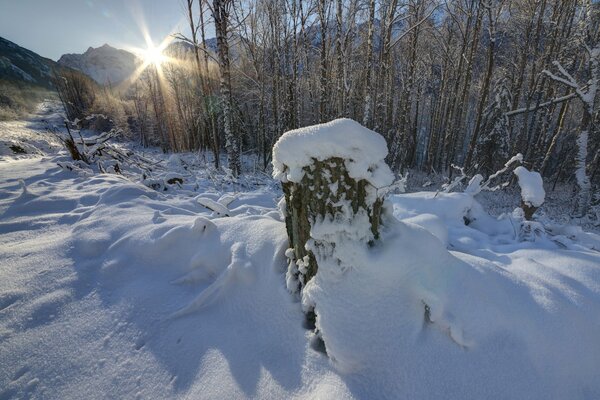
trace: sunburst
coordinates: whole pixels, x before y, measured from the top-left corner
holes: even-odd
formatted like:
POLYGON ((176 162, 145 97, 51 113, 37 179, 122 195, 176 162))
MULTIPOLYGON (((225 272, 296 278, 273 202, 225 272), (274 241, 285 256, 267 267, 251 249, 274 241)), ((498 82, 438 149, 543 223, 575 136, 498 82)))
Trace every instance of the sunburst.
POLYGON ((164 54, 163 55, 163 50, 159 47, 155 47, 152 45, 142 52, 141 56, 143 60, 145 65, 153 65, 158 68, 164 63, 168 61, 168 57, 164 54))
POLYGON ((155 45, 144 23, 140 23, 140 27, 146 43, 146 48, 127 46, 127 50, 137 55, 141 61, 139 65, 129 78, 123 83, 128 86, 138 80, 145 71, 150 68, 156 72, 160 81, 164 80, 163 66, 170 64, 179 64, 180 61, 165 54, 165 49, 171 44, 174 39, 174 35, 172 34, 167 35, 158 45, 155 45))

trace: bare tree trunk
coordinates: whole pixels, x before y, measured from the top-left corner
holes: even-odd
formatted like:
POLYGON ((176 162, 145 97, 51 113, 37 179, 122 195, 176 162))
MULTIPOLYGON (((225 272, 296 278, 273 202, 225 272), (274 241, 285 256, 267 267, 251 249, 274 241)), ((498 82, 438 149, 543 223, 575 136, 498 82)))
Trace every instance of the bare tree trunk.
MULTIPOLYGON (((453 88, 449 94, 451 96, 456 96, 459 91, 461 82, 469 80, 469 78, 463 78, 463 74, 469 74, 465 72, 471 69, 470 63, 466 56, 467 49, 472 35, 474 43, 477 41, 478 31, 477 27, 478 23, 475 24, 475 32, 472 32, 473 28, 472 26, 474 17, 479 21, 479 8, 476 12, 476 15, 474 15, 476 4, 476 0, 471 0, 469 8, 467 11, 467 19, 465 25, 465 30, 459 54, 459 62, 456 71, 459 75, 455 78, 455 82, 453 88), (463 67, 466 61, 467 68, 463 67)), ((460 96, 458 100, 449 101, 449 109, 447 113, 447 118, 443 125, 445 126, 445 133, 443 143, 442 153, 439 159, 438 169, 448 169, 449 165, 453 160, 455 143, 456 139, 455 136, 457 115, 462 114, 463 96, 460 96)), ((466 84, 462 90, 465 94, 466 84)))
POLYGON ((211 143, 214 159, 214 165, 217 170, 220 165, 220 143, 216 116, 212 106, 211 108, 209 93, 210 95, 212 93, 211 86, 207 81, 209 77, 208 50, 206 44, 206 37, 204 17, 204 2, 207 0, 199 0, 200 29, 203 52, 203 69, 202 73, 205 77, 204 82, 205 86, 204 91, 205 95, 204 100, 205 108, 207 112, 207 118, 210 131, 211 143))
POLYGON ((342 117, 345 109, 345 101, 344 97, 345 93, 344 86, 344 68, 343 45, 343 7, 342 0, 336 0, 336 54, 337 58, 336 87, 336 94, 337 102, 336 113, 337 117, 342 117))
POLYGON ((494 61, 496 40, 495 36, 496 32, 496 19, 501 10, 494 10, 494 7, 490 5, 491 6, 487 6, 489 27, 488 25, 489 38, 488 57, 486 71, 476 117, 475 127, 471 136, 466 158, 464 165, 468 168, 470 167, 479 135, 483 113, 489 92, 490 84, 494 67, 494 61))
POLYGON ((367 39, 366 62, 366 73, 364 95, 364 100, 363 125, 369 128, 372 128, 373 111, 372 88, 372 78, 374 65, 373 64, 373 39, 374 33, 375 11, 375 0, 369 0, 368 34, 367 39))
POLYGON ((238 176, 241 172, 240 150, 237 136, 233 131, 233 103, 231 87, 228 34, 229 12, 232 4, 232 0, 213 0, 213 15, 217 40, 218 55, 220 74, 220 79, 221 99, 223 110, 223 121, 229 167, 234 175, 238 176))
POLYGON ((581 130, 578 135, 577 140, 576 169, 576 178, 579 189, 577 204, 577 212, 578 216, 583 217, 587 214, 591 197, 591 185, 587 170, 588 143, 591 124, 591 115, 586 111, 584 110, 581 125, 581 130))
POLYGON ((324 122, 327 118, 327 110, 326 106, 327 102, 327 71, 328 67, 327 62, 327 12, 326 8, 328 0, 318 0, 317 5, 318 15, 320 23, 320 35, 321 33, 320 42, 320 66, 319 101, 319 122, 324 122))
MULTIPOLYGON (((405 149, 404 153, 406 157, 403 161, 405 166, 409 167, 413 166, 415 160, 417 148, 417 135, 418 129, 416 125, 417 121, 412 119, 412 106, 414 99, 418 104, 418 93, 415 93, 414 85, 418 52, 418 47, 420 28, 419 22, 425 12, 423 2, 419 1, 414 5, 413 20, 413 24, 411 24, 410 31, 408 69, 402 95, 400 102, 399 119, 399 131, 404 139, 404 143, 405 149)), ((401 164, 400 156, 398 153, 392 166, 393 170, 397 170, 401 164)))
POLYGON ((557 144, 558 138, 562 130, 564 124, 565 116, 567 112, 569 104, 568 102, 564 102, 561 107, 556 128, 551 140, 546 151, 545 150, 545 155, 541 165, 540 170, 541 174, 544 175, 547 173, 548 165, 551 156, 555 149, 557 144))

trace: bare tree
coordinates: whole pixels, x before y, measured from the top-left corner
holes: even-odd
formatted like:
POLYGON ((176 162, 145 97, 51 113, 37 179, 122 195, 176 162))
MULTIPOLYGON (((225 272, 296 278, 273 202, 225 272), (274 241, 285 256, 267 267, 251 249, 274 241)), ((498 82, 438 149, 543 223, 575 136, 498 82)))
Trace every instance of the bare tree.
POLYGON ((559 61, 554 61, 553 65, 557 71, 556 74, 548 70, 542 71, 553 80, 572 89, 582 103, 582 113, 577 141, 576 166, 576 180, 579 187, 577 206, 577 215, 582 217, 587 214, 591 197, 591 185, 587 170, 588 146, 590 133, 594 132, 594 113, 600 81, 600 31, 594 21, 598 16, 589 3, 585 18, 581 21, 582 37, 582 45, 585 50, 587 58, 587 69, 588 81, 583 83, 574 78, 559 61))
POLYGON ((214 21, 217 40, 218 59, 219 63, 220 77, 221 103, 223 111, 223 122, 225 138, 226 142, 225 146, 227 153, 229 166, 234 176, 238 176, 241 172, 240 149, 237 136, 233 129, 233 104, 230 67, 228 34, 229 24, 229 13, 234 0, 213 0, 211 9, 214 21))

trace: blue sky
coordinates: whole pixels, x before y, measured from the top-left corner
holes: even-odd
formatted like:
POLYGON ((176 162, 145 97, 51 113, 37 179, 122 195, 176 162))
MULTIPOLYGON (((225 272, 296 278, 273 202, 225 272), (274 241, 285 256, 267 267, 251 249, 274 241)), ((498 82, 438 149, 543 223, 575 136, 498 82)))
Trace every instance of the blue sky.
POLYGON ((137 47, 146 47, 142 28, 145 23, 154 42, 158 43, 173 30, 187 32, 183 0, 0 0, 0 36, 41 55, 55 60, 65 53, 83 53, 89 46, 98 47, 106 43, 118 48, 137 47))

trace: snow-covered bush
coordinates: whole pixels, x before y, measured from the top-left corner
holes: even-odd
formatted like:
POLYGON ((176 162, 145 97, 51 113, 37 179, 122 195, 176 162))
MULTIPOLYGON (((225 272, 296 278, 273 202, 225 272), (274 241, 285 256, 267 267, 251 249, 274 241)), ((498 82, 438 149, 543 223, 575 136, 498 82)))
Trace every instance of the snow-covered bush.
POLYGON ((441 188, 443 193, 449 193, 454 189, 462 184, 462 182, 469 176, 467 176, 463 167, 461 167, 457 166, 453 164, 450 166, 460 172, 460 175, 456 176, 451 182, 444 183, 441 188))
POLYGON ((482 191, 495 191, 503 188, 507 186, 510 182, 505 182, 494 185, 496 186, 491 186, 492 183, 510 169, 515 164, 522 163, 523 159, 522 154, 518 153, 507 161, 504 165, 504 167, 494 173, 484 180, 483 176, 479 174, 474 175, 469 182, 465 192, 474 196, 482 191))
POLYGON ((537 240, 537 239, 546 235, 546 232, 543 224, 537 221, 531 221, 528 217, 529 208, 525 207, 517 208, 513 211, 511 219, 517 223, 517 227, 516 238, 520 241, 528 241, 533 242, 537 240))

